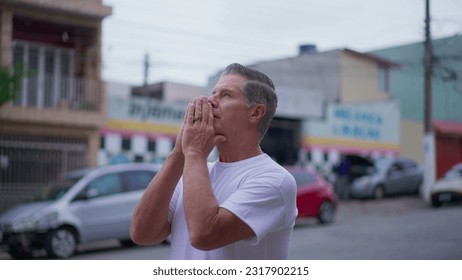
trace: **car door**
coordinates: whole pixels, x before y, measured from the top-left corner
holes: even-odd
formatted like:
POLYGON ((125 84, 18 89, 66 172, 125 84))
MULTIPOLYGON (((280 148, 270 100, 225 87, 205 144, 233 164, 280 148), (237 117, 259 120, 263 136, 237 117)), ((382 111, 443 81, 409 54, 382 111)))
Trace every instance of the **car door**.
POLYGON ((295 179, 297 184, 297 207, 299 216, 313 216, 317 215, 319 207, 322 201, 319 195, 320 191, 319 187, 316 183, 316 177, 312 174, 307 171, 293 171, 291 172, 295 179))
POLYGON ((125 215, 123 207, 124 201, 123 184, 119 173, 110 173, 98 177, 91 181, 87 185, 77 197, 81 197, 71 204, 72 211, 81 224, 81 234, 82 242, 107 239, 118 238, 125 226, 124 219, 125 215))
POLYGON ((413 193, 417 191, 423 179, 423 176, 421 170, 417 164, 417 163, 407 160, 402 162, 403 177, 405 177, 405 179, 404 179, 406 183, 401 190, 402 193, 413 193))
POLYGON ((403 177, 403 173, 401 164, 399 162, 395 162, 390 165, 386 177, 386 193, 389 194, 395 194, 400 192, 400 191, 406 183, 405 182, 405 178, 403 177))
POLYGON ((124 200, 122 212, 123 218, 122 216, 123 223, 121 226, 121 233, 120 231, 121 238, 129 238, 129 233, 131 222, 133 212, 140 199, 146 188, 156 173, 154 171, 146 170, 133 170, 121 173, 121 176, 124 188, 124 200))

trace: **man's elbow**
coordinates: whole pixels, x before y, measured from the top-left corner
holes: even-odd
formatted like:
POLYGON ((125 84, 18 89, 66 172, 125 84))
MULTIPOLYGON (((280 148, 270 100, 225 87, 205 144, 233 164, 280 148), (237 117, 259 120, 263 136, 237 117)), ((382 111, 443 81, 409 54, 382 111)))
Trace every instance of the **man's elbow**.
POLYGON ((132 227, 130 231, 130 235, 131 239, 135 244, 142 245, 149 245, 149 243, 147 239, 135 229, 132 227))
POLYGON ((220 245, 215 243, 212 235, 208 235, 203 232, 202 233, 198 233, 194 234, 195 233, 190 233, 190 240, 191 246, 199 250, 205 251, 209 251, 221 247, 220 245))
POLYGON ((152 234, 153 233, 143 231, 133 226, 132 226, 130 230, 130 237, 135 244, 140 245, 152 245, 157 244, 163 241, 166 238, 163 238, 158 235, 157 236, 152 234))

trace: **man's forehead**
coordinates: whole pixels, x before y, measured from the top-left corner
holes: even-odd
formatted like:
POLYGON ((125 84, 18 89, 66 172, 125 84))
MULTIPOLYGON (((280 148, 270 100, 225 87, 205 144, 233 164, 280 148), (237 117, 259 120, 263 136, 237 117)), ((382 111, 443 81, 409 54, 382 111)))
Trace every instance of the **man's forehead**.
POLYGON ((214 88, 214 91, 225 89, 229 89, 236 88, 240 89, 247 80, 246 78, 236 74, 228 74, 220 77, 220 78, 217 82, 214 88))

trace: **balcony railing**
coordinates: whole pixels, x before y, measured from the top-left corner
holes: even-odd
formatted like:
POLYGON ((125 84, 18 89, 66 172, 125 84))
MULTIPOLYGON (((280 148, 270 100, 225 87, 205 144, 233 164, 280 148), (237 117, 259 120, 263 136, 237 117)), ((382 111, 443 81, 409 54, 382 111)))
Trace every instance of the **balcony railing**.
POLYGON ((49 75, 35 75, 35 76, 24 78, 22 86, 22 90, 18 93, 17 98, 12 102, 16 106, 46 108, 53 109, 51 108, 72 110, 91 111, 101 111, 102 89, 100 80, 96 80, 77 77, 49 75))

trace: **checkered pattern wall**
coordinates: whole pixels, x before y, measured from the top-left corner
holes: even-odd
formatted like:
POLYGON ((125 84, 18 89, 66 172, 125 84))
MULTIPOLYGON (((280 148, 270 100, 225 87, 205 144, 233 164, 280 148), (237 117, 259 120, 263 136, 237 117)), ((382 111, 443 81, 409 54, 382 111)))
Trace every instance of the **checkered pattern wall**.
POLYGON ((107 132, 101 135, 101 142, 98 159, 98 165, 104 165, 122 162, 156 162, 163 161, 173 147, 174 141, 171 137, 161 136, 151 136, 143 134, 126 134, 114 132, 107 132))

